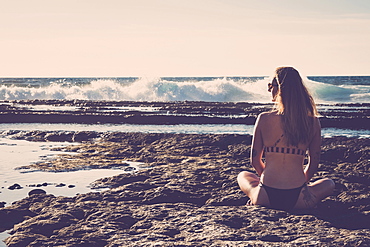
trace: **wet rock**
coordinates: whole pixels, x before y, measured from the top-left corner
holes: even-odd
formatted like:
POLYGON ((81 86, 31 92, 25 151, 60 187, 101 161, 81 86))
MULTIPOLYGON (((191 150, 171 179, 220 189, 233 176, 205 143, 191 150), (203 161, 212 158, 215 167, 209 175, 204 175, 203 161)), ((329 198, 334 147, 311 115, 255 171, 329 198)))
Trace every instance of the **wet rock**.
POLYGON ((73 141, 74 133, 68 132, 59 132, 61 133, 56 132, 52 132, 45 135, 44 139, 48 141, 61 142, 71 142, 73 141))
MULTIPOLYGON (((43 182, 45 183, 35 184, 31 184, 27 186, 29 187, 45 187, 49 185, 51 185, 51 183, 43 182)), ((27 169, 26 167, 25 169, 27 169)))
MULTIPOLYGON (((120 102, 110 101, 101 102, 97 101, 89 101, 51 100, 41 100, 37 102, 26 101, 9 101, 17 104, 1 105, 1 111, 2 117, 7 123, 11 122, 60 123, 84 123, 88 124, 99 123, 158 124, 200 124, 204 123, 209 124, 254 124, 258 114, 264 111, 268 111, 272 108, 272 104, 262 104, 239 102, 196 102, 192 101, 160 102, 140 102, 124 101, 120 102), (45 111, 39 112, 28 108, 29 104, 35 104, 65 106, 74 106, 76 109, 57 112, 45 111), (121 107, 153 107, 157 110, 145 112, 120 110, 121 107), (103 111, 106 109, 111 109, 113 106, 118 107, 113 111, 103 111), (195 114, 199 116, 184 116, 187 114, 195 114), (168 114, 158 114, 158 110, 162 113, 168 114)), ((367 129, 370 124, 368 104, 364 103, 361 104, 348 104, 346 108, 331 109, 330 111, 324 111, 320 119, 322 127, 348 128, 367 129), (348 108, 353 110, 348 111, 348 108), (360 111, 358 107, 362 108, 360 111)), ((67 139, 74 140, 73 136, 71 136, 67 139)), ((59 137, 55 136, 53 138, 59 139, 59 137)), ((82 134, 82 139, 86 138, 82 134)))
POLYGON ((123 169, 125 170, 123 171, 130 172, 134 171, 137 169, 134 167, 127 167, 123 169))
POLYGON ((21 222, 27 218, 25 217, 29 217, 37 215, 31 211, 27 208, 28 209, 16 208, 11 208, 7 207, 7 208, 0 209, 0 231, 3 231, 9 229, 14 226, 14 224, 21 222))
POLYGON ((46 194, 46 191, 41 189, 34 189, 30 191, 29 191, 28 195, 31 196, 31 195, 42 194, 46 194))
POLYGON ((30 233, 17 233, 7 238, 6 241, 7 246, 13 247, 18 246, 33 246, 31 243, 37 239, 39 240, 46 239, 48 238, 44 236, 45 235, 30 233))
POLYGON ((14 184, 8 187, 9 190, 15 190, 22 189, 24 188, 20 185, 16 183, 17 184, 14 184))
POLYGON ((89 141, 98 137, 99 137, 99 134, 95 132, 91 131, 81 131, 73 134, 72 141, 74 142, 78 142, 89 141))
POLYGON ((60 184, 55 185, 55 187, 63 187, 67 185, 63 183, 58 183, 60 184))

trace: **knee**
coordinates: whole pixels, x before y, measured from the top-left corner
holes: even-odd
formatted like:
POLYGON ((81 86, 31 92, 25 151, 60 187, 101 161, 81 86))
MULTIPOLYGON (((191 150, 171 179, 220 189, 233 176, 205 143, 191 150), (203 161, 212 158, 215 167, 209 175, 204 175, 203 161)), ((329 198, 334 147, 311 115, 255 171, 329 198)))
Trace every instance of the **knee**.
POLYGON ((324 178, 317 181, 310 185, 308 186, 311 188, 311 192, 315 195, 318 200, 322 200, 324 198, 333 194, 335 186, 335 184, 333 180, 328 178, 324 178))
POLYGON ((245 171, 241 171, 243 172, 240 172, 237 178, 237 180, 240 186, 242 186, 246 185, 254 187, 258 184, 259 180, 259 177, 253 173, 251 172, 245 171))
POLYGON ((333 192, 335 188, 335 184, 333 180, 331 179, 327 179, 328 187, 329 188, 331 192, 333 192))
POLYGON ((245 171, 243 171, 239 173, 237 177, 237 181, 239 182, 240 185, 240 181, 244 179, 245 177, 245 171))
POLYGON ((251 190, 257 186, 259 181, 259 179, 256 175, 252 173, 247 171, 242 171, 244 172, 240 172, 237 178, 237 181, 241 190, 249 197, 251 197, 250 192, 251 194, 251 190))
POLYGON ((246 171, 243 171, 239 173, 239 176, 249 177, 252 176, 256 176, 254 173, 246 171))
POLYGON ((242 179, 246 179, 254 175, 253 173, 247 171, 243 171, 239 173, 238 176, 238 180, 242 179))
POLYGON ((326 188, 328 194, 332 194, 333 193, 335 188, 335 184, 333 180, 328 178, 324 178, 323 181, 324 179, 323 183, 325 184, 325 188, 326 188))

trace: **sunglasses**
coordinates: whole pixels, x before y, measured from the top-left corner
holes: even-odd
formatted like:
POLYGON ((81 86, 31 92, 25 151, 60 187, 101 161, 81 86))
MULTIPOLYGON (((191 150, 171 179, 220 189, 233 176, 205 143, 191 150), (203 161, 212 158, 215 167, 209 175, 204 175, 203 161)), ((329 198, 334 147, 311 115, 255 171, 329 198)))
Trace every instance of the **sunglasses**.
POLYGON ((268 83, 268 92, 271 92, 273 88, 274 87, 278 87, 278 84, 274 83, 268 83))

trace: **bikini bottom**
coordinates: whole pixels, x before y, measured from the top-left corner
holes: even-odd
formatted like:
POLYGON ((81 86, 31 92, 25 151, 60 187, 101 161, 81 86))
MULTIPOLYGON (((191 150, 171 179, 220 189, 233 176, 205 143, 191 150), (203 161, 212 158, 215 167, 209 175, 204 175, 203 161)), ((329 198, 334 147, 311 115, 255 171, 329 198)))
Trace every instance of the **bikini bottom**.
POLYGON ((301 186, 297 188, 289 189, 279 189, 271 187, 265 185, 260 182, 260 186, 265 189, 266 192, 269 199, 270 205, 271 208, 283 210, 289 210, 293 209, 298 200, 302 188, 306 186, 306 182, 301 186))

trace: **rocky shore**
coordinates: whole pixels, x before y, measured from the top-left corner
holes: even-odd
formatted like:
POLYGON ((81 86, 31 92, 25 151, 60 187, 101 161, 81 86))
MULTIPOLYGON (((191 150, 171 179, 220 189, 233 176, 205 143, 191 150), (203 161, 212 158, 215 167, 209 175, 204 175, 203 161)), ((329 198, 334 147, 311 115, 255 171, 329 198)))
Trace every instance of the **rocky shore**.
POLYGON ((143 163, 138 170, 109 178, 100 179, 91 185, 95 188, 110 188, 104 191, 78 195, 74 197, 57 197, 51 194, 35 193, 0 210, 0 231, 10 229, 11 236, 4 241, 9 246, 370 246, 370 171, 370 139, 336 137, 323 140, 322 157, 319 170, 313 180, 323 176, 331 178, 336 182, 335 194, 327 198, 314 209, 286 212, 258 206, 245 206, 248 199, 239 189, 236 180, 237 174, 243 170, 252 170, 249 164, 249 157, 251 135, 191 135, 181 134, 99 133, 90 132, 72 133, 53 133, 36 131, 13 133, 14 137, 36 141, 59 140, 79 140, 81 144, 62 148, 76 155, 64 155, 54 160, 31 165, 21 169, 36 169, 56 172, 92 168, 110 168, 124 165, 128 161, 135 161, 143 163))
MULTIPOLYGON (((155 124, 159 125, 170 124, 246 124, 253 125, 258 114, 264 111, 268 111, 272 108, 272 104, 236 102, 201 102, 197 101, 161 102, 110 101, 65 100, 16 100, 14 101, 0 101, 0 123, 81 123, 85 124, 108 123, 115 124, 119 123, 134 124, 155 124)), ((352 129, 369 129, 370 123, 370 104, 366 103, 359 104, 349 104, 319 105, 322 116, 321 121, 322 127, 347 128, 352 129)))

